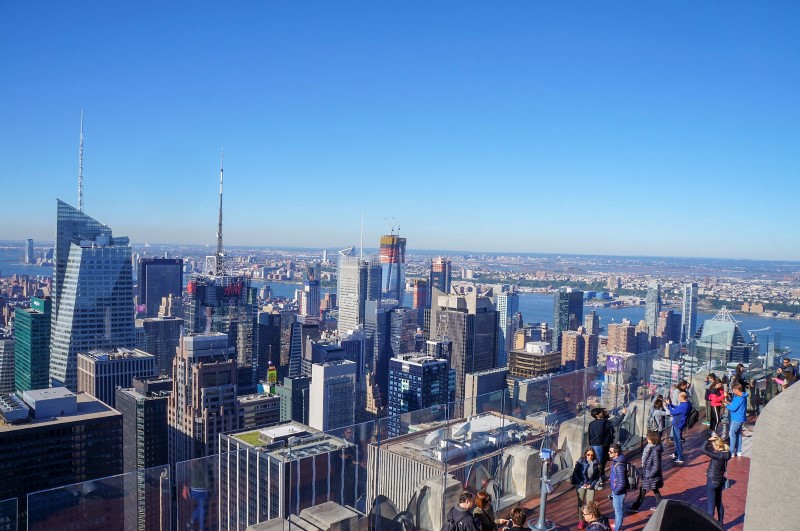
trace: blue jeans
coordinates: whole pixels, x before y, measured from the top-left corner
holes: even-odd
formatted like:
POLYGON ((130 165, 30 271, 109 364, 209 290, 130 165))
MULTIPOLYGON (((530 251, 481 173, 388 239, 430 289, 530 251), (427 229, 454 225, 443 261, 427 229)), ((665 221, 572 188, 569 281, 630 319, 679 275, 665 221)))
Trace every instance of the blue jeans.
POLYGON ((672 424, 672 435, 673 441, 675 445, 675 455, 677 460, 683 460, 682 446, 681 437, 681 431, 676 424, 672 424))
POLYGON ((743 421, 735 421, 731 420, 730 423, 729 435, 730 441, 730 446, 732 454, 740 453, 742 449, 742 433, 743 421))
POLYGON ((724 509, 722 502, 722 493, 724 486, 724 482, 714 486, 711 479, 707 478, 706 490, 707 500, 707 513, 714 519, 715 508, 718 514, 717 521, 721 524, 723 523, 724 509))
POLYGON ((190 490, 190 494, 195 503, 192 519, 190 522, 190 527, 194 529, 195 527, 200 530, 204 530, 206 527, 206 516, 208 508, 209 492, 206 488, 196 488, 192 487, 190 490))
POLYGON ((614 531, 621 531, 623 522, 624 514, 624 509, 623 505, 625 497, 625 493, 620 494, 612 494, 612 502, 614 510, 614 531))

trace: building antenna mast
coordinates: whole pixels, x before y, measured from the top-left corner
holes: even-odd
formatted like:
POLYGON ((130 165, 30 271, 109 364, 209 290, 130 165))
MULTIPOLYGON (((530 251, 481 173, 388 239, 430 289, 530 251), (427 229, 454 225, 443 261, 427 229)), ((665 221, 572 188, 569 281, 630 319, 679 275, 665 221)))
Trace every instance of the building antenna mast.
POLYGON ((84 144, 83 121, 83 108, 81 111, 80 132, 79 155, 79 164, 78 187, 78 210, 82 212, 83 210, 83 158, 84 144))
POLYGON ((217 240, 217 247, 216 252, 217 258, 215 275, 223 275, 223 258, 224 254, 223 247, 223 187, 224 165, 224 147, 221 151, 220 173, 219 206, 217 240))

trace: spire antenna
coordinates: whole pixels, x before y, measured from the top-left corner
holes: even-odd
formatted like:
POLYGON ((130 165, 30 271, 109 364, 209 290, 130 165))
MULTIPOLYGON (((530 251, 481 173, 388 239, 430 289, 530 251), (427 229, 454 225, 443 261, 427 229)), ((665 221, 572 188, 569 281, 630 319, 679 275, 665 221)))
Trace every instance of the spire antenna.
POLYGON ((222 230, 223 226, 223 187, 224 165, 224 147, 221 151, 220 173, 219 206, 217 240, 217 245, 216 256, 217 254, 216 267, 217 271, 215 272, 218 276, 223 274, 223 258, 224 254, 223 247, 223 234, 222 230))
POLYGON ((82 212, 83 210, 83 158, 84 144, 83 121, 84 116, 83 109, 81 110, 80 131, 79 156, 78 194, 78 210, 82 212))

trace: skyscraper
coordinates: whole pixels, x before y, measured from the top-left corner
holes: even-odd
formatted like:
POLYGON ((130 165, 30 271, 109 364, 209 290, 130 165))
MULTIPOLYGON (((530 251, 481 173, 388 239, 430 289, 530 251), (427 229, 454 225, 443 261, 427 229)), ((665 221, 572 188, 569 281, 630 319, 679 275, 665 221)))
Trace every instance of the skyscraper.
POLYGON ((681 341, 686 342, 694 338, 697 328, 698 284, 695 282, 684 284, 682 308, 681 341))
POLYGON ((184 325, 184 320, 179 318, 158 317, 156 318, 138 319, 136 323, 137 329, 141 328, 141 349, 155 357, 158 374, 171 376, 172 363, 179 345, 181 330, 184 325))
POLYGON ((576 330, 583 322, 583 292, 571 288, 563 289, 563 288, 554 294, 554 315, 552 343, 553 351, 561 351, 561 346, 562 332, 569 330, 576 330))
POLYGON ((341 360, 312 365, 310 388, 309 425, 318 430, 325 431, 353 425, 355 417, 355 405, 354 398, 356 390, 355 382, 356 364, 348 360, 341 360))
POLYGON ((73 391, 77 390, 77 353, 117 347, 134 348, 135 342, 131 249, 127 237, 113 237, 110 229, 90 217, 59 200, 57 204, 57 225, 54 273, 54 308, 51 335, 50 379, 53 386, 64 386, 73 391))
POLYGON ((34 248, 33 239, 26 239, 25 251, 24 260, 26 264, 32 264, 36 263, 36 259, 34 253, 34 248))
POLYGON ((637 348, 636 329, 629 320, 625 320, 621 323, 612 323, 608 325, 608 331, 607 352, 622 352, 637 353, 637 348))
POLYGON ((647 330, 650 336, 655 336, 658 328, 658 317, 661 310, 661 299, 660 286, 657 282, 653 282, 648 285, 646 297, 645 316, 645 320, 648 330, 647 330))
POLYGON ((420 310, 420 315, 422 315, 422 310, 430 306, 429 302, 430 288, 427 280, 419 279, 414 279, 412 282, 412 308, 420 310))
POLYGON ((431 341, 435 344, 450 344, 449 362, 451 368, 455 370, 456 386, 456 401, 464 399, 464 374, 495 368, 497 351, 498 314, 490 298, 479 296, 475 291, 465 296, 447 295, 434 288, 429 323, 431 341))
POLYGON ((218 434, 238 429, 237 372, 234 348, 228 346, 227 334, 213 333, 205 335, 186 336, 181 339, 179 350, 173 362, 173 391, 169 398, 168 420, 170 464, 212 455, 218 452, 218 434))
POLYGON ((158 372, 154 356, 138 349, 114 349, 107 351, 94 351, 78 354, 78 391, 90 394, 112 407, 115 407, 115 392, 117 387, 130 388, 134 378, 147 378, 157 376, 158 372))
POLYGON ((2 339, 0 336, 0 395, 10 394, 15 392, 15 340, 11 339, 2 339))
POLYGON ((51 323, 51 297, 40 298, 32 297, 30 308, 18 308, 15 312, 15 335, 16 339, 15 356, 15 383, 16 391, 20 396, 24 391, 47 388, 49 384, 50 335, 51 323))
MULTIPOLYGON (((0 499, 17 498, 19 514, 26 514, 29 493, 115 475, 122 474, 122 415, 86 393, 76 395, 64 388, 25 391, 21 400, 13 396, 0 398, 0 416, 21 413, 22 417, 11 423, 6 418, 0 425, 0 453, 3 457, 0 467, 0 499)), ((20 529, 36 529, 33 520, 48 518, 50 514, 28 513, 28 522, 20 522, 20 529)), ((111 517, 123 518, 112 500, 107 500, 109 515, 95 515, 96 521, 111 517)), ((54 523, 48 525, 38 521, 39 528, 60 527, 54 523)), ((123 529, 124 525, 116 523, 108 529, 123 529)))
POLYGON ((157 317, 163 297, 180 297, 182 293, 183 279, 183 259, 155 258, 141 258, 138 263, 138 272, 137 276, 140 295, 139 304, 145 306, 145 311, 138 314, 150 318, 157 317))
POLYGON ((516 330, 514 317, 519 311, 519 297, 517 293, 512 291, 503 291, 495 297, 496 308, 499 315, 498 342, 498 355, 497 366, 502 367, 507 366, 508 352, 512 347, 513 337, 516 330))
POLYGON ((353 254, 355 248, 351 247, 338 252, 337 291, 337 295, 339 306, 338 329, 341 335, 355 330, 364 323, 365 307, 366 299, 381 300, 381 265, 377 260, 365 261, 353 254))
POLYGON ((599 335, 599 330, 600 326, 599 321, 599 317, 596 311, 592 310, 585 317, 584 322, 584 326, 587 330, 587 333, 599 335))
MULTIPOLYGON (((431 289, 437 289, 446 295, 450 293, 452 277, 452 266, 451 261, 444 257, 436 257, 431 260, 431 267, 430 280, 429 284, 431 289)), ((429 298, 429 305, 433 300, 429 298)))
POLYGON ((382 236, 380 240, 380 261, 382 269, 382 294, 383 298, 394 299, 402 306, 405 289, 405 275, 406 267, 405 260, 406 238, 402 238, 392 232, 392 234, 382 236))
POLYGON ((320 266, 307 265, 304 277, 304 288, 302 296, 300 308, 300 315, 310 319, 319 320, 320 314, 320 266))
POLYGON ((406 431, 401 423, 405 420, 406 425, 410 419, 401 419, 399 415, 438 405, 449 403, 449 368, 446 360, 438 359, 419 353, 405 353, 398 357, 392 358, 389 362, 388 414, 392 417, 389 421, 389 436, 396 436, 406 431))

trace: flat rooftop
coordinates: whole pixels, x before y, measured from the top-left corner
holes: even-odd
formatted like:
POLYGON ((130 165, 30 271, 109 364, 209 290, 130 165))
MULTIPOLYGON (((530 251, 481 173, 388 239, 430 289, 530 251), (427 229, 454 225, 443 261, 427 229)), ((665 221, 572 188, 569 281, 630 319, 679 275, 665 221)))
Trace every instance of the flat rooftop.
MULTIPOLYGON (((13 425, 0 423, 0 436, 9 433, 22 431, 33 427, 46 426, 67 425, 85 420, 121 416, 121 413, 113 409, 97 399, 86 393, 77 393, 77 412, 76 414, 40 419, 31 418, 25 423, 13 425)), ((64 388, 52 388, 34 391, 32 392, 56 392, 73 394, 64 388)))

